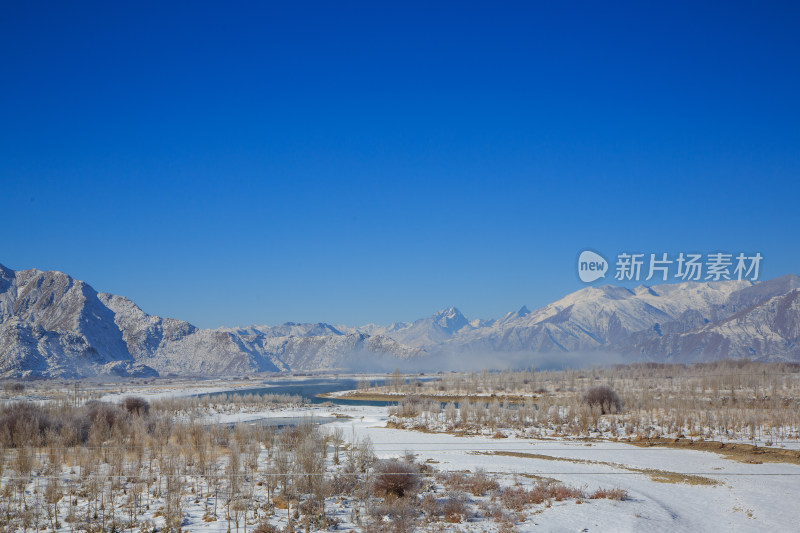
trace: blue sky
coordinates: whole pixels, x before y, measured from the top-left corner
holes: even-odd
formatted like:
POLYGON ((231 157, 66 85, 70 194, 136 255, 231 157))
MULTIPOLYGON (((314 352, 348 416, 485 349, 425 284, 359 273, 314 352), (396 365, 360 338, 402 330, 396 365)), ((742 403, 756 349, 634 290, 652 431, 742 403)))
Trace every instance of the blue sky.
POLYGON ((414 319, 453 304, 472 317, 494 317, 525 304, 537 307, 582 287, 574 265, 580 250, 662 252, 761 252, 763 279, 800 271, 798 180, 800 168, 800 14, 795 3, 695 2, 664 3, 407 2, 275 2, 80 4, 21 2, 5 5, 0 20, 0 179, 1 263, 11 268, 61 269, 101 290, 129 296, 149 313, 179 317, 205 327, 291 321, 322 321, 353 324, 414 319))

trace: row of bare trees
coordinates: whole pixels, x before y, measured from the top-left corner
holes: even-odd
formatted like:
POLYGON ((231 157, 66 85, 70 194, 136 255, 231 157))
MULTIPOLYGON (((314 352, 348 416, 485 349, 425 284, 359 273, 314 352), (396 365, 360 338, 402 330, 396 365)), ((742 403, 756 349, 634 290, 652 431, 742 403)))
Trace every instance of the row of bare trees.
MULTIPOLYGON (((429 428, 482 430, 513 429, 533 436, 582 435, 599 432, 607 436, 649 438, 666 435, 728 440, 750 440, 768 444, 800 440, 800 365, 784 363, 757 363, 745 360, 692 365, 634 364, 588 370, 489 372, 444 375, 433 381, 407 381, 404 389, 414 393, 405 397, 391 413, 407 424, 429 428), (461 398, 457 403, 445 401, 452 396, 461 398), (445 397, 444 403, 437 400, 437 395, 445 397), (595 397, 602 390, 604 396, 595 397)), ((371 392, 389 392, 395 386, 370 387, 371 392)))
POLYGON ((286 511, 286 527, 291 531, 298 525, 326 527, 334 522, 325 511, 325 500, 334 494, 351 494, 365 502, 369 501, 370 470, 375 460, 370 441, 352 438, 348 443, 341 429, 325 432, 311 420, 279 431, 271 426, 202 424, 201 414, 238 408, 295 406, 302 403, 298 396, 252 395, 243 397, 217 396, 149 401, 130 397, 117 404, 91 400, 78 406, 65 402, 36 403, 15 401, 0 408, 0 531, 57 530, 68 525, 69 531, 152 531, 156 525, 167 531, 181 531, 189 507, 201 508, 205 522, 225 520, 229 529, 247 531, 248 524, 268 526, 268 519, 286 511))
POLYGON ((107 532, 143 532, 192 530, 188 517, 201 515, 204 522, 222 521, 225 530, 257 533, 329 530, 345 519, 364 531, 414 531, 422 522, 447 531, 450 523, 476 518, 496 521, 507 530, 524 517, 523 508, 549 499, 574 498, 625 498, 622 492, 592 495, 556 483, 528 488, 517 486, 502 487, 484 472, 471 476, 438 476, 429 465, 417 463, 411 451, 397 459, 378 461, 370 440, 346 434, 340 426, 328 431, 311 421, 279 430, 271 426, 202 424, 194 417, 166 415, 164 410, 139 399, 127 399, 119 404, 89 403, 68 413, 67 421, 88 419, 90 423, 86 439, 77 438, 56 420, 64 406, 43 404, 24 412, 37 418, 37 425, 15 423, 22 408, 13 404, 0 409, 0 426, 5 423, 9 438, 0 448, 0 532, 56 531, 107 532), (20 430, 31 440, 23 441, 15 432, 20 430))

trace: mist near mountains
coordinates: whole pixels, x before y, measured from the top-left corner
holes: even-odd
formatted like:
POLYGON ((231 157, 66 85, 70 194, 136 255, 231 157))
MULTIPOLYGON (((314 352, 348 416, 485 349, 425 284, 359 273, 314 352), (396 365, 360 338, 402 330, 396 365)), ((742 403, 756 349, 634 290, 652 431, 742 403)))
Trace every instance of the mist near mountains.
POLYGON ((426 357, 407 359, 384 357, 365 357, 353 356, 343 370, 353 372, 389 373, 396 369, 408 373, 464 372, 487 370, 517 370, 534 368, 541 371, 605 366, 630 362, 629 358, 617 353, 599 351, 585 352, 553 352, 549 353, 527 352, 487 352, 453 351, 443 350, 426 357))
POLYGON ((202 329, 182 320, 149 315, 126 297, 96 292, 91 286, 62 272, 33 270, 13 271, 0 265, 0 378, 82 378, 96 376, 139 377, 174 375, 187 376, 239 376, 262 372, 308 372, 334 370, 357 372, 391 371, 395 368, 410 372, 520 368, 558 369, 638 361, 689 363, 729 358, 800 361, 800 278, 792 274, 768 281, 683 282, 630 289, 609 285, 586 287, 534 311, 524 306, 497 319, 469 319, 453 306, 416 321, 382 325, 346 326, 320 323, 202 329))

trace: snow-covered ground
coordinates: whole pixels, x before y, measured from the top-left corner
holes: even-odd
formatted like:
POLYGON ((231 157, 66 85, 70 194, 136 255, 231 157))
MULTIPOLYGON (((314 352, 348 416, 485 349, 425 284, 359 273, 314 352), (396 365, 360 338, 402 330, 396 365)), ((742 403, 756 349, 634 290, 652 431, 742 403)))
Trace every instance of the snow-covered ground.
POLYGON ((341 417, 325 425, 326 430, 341 426, 347 439, 370 437, 379 458, 399 457, 407 450, 416 454, 419 462, 427 462, 440 471, 474 471, 479 468, 502 475, 500 484, 531 483, 530 475, 553 478, 589 491, 599 488, 623 488, 630 497, 627 501, 585 500, 578 506, 572 501, 555 504, 519 526, 519 530, 574 531, 791 531, 800 523, 800 506, 796 506, 796 496, 800 490, 800 466, 779 463, 747 464, 734 461, 716 453, 657 447, 645 448, 623 443, 523 439, 512 436, 501 440, 486 436, 463 436, 387 428, 388 415, 386 407, 342 406, 326 407, 304 407, 225 416, 223 422, 255 420, 272 417, 341 417), (716 480, 717 485, 709 485, 656 481, 674 473, 716 480), (518 455, 496 455, 495 452, 518 455))
POLYGON ((660 448, 643 448, 625 444, 519 440, 513 437, 498 439, 412 432, 385 428, 385 418, 377 412, 363 419, 333 423, 354 428, 357 434, 370 436, 379 455, 399 454, 402 447, 419 453, 419 460, 437 460, 436 467, 443 470, 474 470, 481 467, 488 471, 538 475, 589 487, 619 487, 627 490, 631 500, 622 502, 594 501, 589 504, 554 507, 536 516, 536 523, 551 531, 710 531, 715 529, 736 530, 789 531, 800 522, 800 508, 793 502, 800 486, 800 466, 780 464, 741 464, 712 453, 660 448), (507 451, 586 461, 615 463, 639 469, 653 469, 699 475, 719 481, 720 485, 710 486, 656 482, 648 475, 620 467, 533 458, 475 454, 496 451, 507 451))
POLYGON ((240 382, 232 383, 219 380, 210 380, 194 384, 187 382, 181 382, 167 385, 151 386, 134 386, 126 385, 110 388, 102 393, 100 400, 108 402, 117 402, 128 396, 138 396, 150 400, 172 397, 183 397, 201 394, 208 394, 258 388, 266 388, 271 385, 255 382, 240 382))
MULTIPOLYGON (((346 441, 370 439, 379 458, 400 457, 407 451, 415 453, 418 462, 429 464, 439 471, 475 471, 480 468, 496 476, 503 487, 518 483, 529 486, 539 477, 555 479, 589 492, 599 488, 620 488, 627 491, 628 499, 621 501, 601 499, 566 500, 529 509, 526 520, 516 525, 520 531, 793 531, 800 522, 800 507, 795 503, 800 487, 800 466, 781 463, 744 464, 711 452, 655 447, 640 447, 619 442, 521 438, 512 434, 500 439, 489 436, 463 436, 446 433, 433 433, 387 427, 389 416, 386 407, 326 405, 311 405, 232 413, 208 413, 206 423, 252 422, 266 418, 336 418, 324 426, 326 430, 342 429, 346 441), (690 482, 674 482, 684 475, 690 482)), ((194 387, 187 383, 157 388, 107 391, 103 400, 115 401, 132 394, 151 399, 257 387, 260 383, 204 383, 194 387)), ((184 501, 184 531, 226 532, 228 525, 224 518, 209 523, 203 520, 204 504, 187 495, 184 501)), ((328 507, 341 521, 340 530, 351 530, 354 526, 346 498, 328 507)), ((460 530, 498 531, 496 522, 482 521, 457 525, 460 530)), ((61 532, 70 530, 64 523, 61 532)))
MULTIPOLYGON (((128 396, 139 396, 149 400, 171 397, 183 397, 201 394, 208 394, 274 387, 279 383, 287 385, 311 380, 326 379, 339 379, 339 374, 315 374, 306 376, 276 376, 259 380, 234 381, 222 379, 206 379, 199 381, 187 381, 179 380, 172 383, 161 383, 136 385, 126 384, 114 385, 101 389, 100 401, 116 402, 128 396)), ((367 374, 359 376, 360 379, 377 381, 386 379, 386 375, 376 375, 367 374)))

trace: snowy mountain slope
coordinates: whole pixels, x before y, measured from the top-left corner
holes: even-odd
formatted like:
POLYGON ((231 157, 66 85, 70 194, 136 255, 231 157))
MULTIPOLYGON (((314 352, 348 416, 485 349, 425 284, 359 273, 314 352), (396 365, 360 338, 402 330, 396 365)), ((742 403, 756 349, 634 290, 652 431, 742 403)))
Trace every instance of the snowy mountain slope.
POLYGON ((345 333, 327 324, 300 324, 288 323, 278 326, 254 326, 242 328, 199 329, 185 321, 149 315, 127 298, 95 291, 88 285, 61 272, 32 270, 14 271, 0 266, 0 377, 59 377, 74 378, 99 375, 148 376, 158 372, 188 375, 229 375, 265 371, 313 370, 345 367, 360 357, 403 359, 422 356, 424 351, 402 345, 392 339, 355 333, 345 333))
MULTIPOLYGON (((709 305, 701 306, 695 300, 698 289, 695 284, 687 287, 688 296, 680 292, 668 294, 672 299, 688 298, 695 307, 684 310, 670 321, 654 323, 652 327, 644 329, 625 338, 614 340, 615 348, 623 353, 656 355, 653 351, 655 346, 661 346, 664 351, 659 356, 665 356, 675 353, 673 348, 668 348, 668 343, 675 340, 666 341, 661 338, 695 332, 725 320, 734 315, 778 296, 785 295, 800 287, 800 276, 788 275, 777 279, 741 286, 733 286, 734 282, 728 282, 735 289, 727 292, 717 287, 716 298, 705 297, 709 305), (650 346, 649 350, 642 350, 646 346, 650 346)), ((757 353, 735 349, 731 354, 741 356, 746 353, 751 357, 792 356, 792 353, 757 353)), ((714 358, 723 357, 727 350, 719 346, 715 354, 707 350, 705 354, 695 353, 694 359, 714 358)), ((742 347, 751 345, 754 339, 747 339, 748 332, 744 330, 738 337, 742 343, 742 347)))
MULTIPOLYGON (((677 349, 665 341, 658 340, 663 336, 688 333, 727 319, 735 314, 800 287, 800 278, 794 274, 772 280, 754 283, 748 281, 696 282, 642 286, 632 289, 608 285, 581 289, 539 309, 531 311, 524 307, 495 321, 488 321, 483 324, 472 322, 468 326, 430 333, 435 318, 418 321, 404 330, 385 332, 387 336, 430 352, 538 352, 542 353, 605 350, 632 356, 665 356, 677 349)), ((789 339, 782 338, 783 342, 758 343, 752 330, 739 323, 731 328, 742 330, 727 333, 734 345, 727 347, 711 343, 705 351, 688 351, 684 358, 695 360, 732 356, 800 358, 800 349, 789 339)))
POLYGON ((113 314, 100 300, 98 295, 91 287, 60 272, 44 272, 34 269, 15 272, 0 266, 0 363, 0 376, 76 377, 109 374, 122 376, 139 375, 155 375, 154 370, 136 362, 127 350, 120 331, 114 325, 113 314))
POLYGON ((368 335, 384 335, 404 329, 412 325, 408 322, 396 322, 388 325, 382 325, 371 323, 358 327, 339 325, 335 326, 341 331, 351 333, 362 333, 368 335))
POLYGON ((581 289, 534 311, 523 307, 496 320, 470 320, 453 306, 411 323, 400 322, 385 326, 370 324, 360 327, 334 326, 323 323, 298 324, 289 322, 276 326, 255 325, 241 328, 200 329, 185 321, 149 315, 126 297, 96 292, 90 286, 63 273, 34 270, 14 271, 0 266, 0 376, 78 377, 99 375, 140 376, 168 373, 211 376, 244 374, 256 371, 303 371, 329 369, 363 369, 365 364, 381 363, 385 368, 404 360, 408 369, 418 361, 430 368, 440 355, 476 354, 501 356, 507 354, 609 351, 635 359, 697 361, 730 357, 800 360, 798 337, 800 279, 796 274, 758 283, 739 281, 666 284, 630 289, 608 285, 581 289))
POLYGON ((524 304, 519 310, 506 313, 503 317, 495 321, 485 321, 487 322, 475 326, 482 327, 488 327, 495 326, 500 327, 504 326, 509 323, 527 316, 532 312, 524 304))
POLYGON ((425 355, 422 350, 405 346, 391 339, 381 336, 369 336, 357 333, 331 337, 293 337, 282 341, 280 352, 281 358, 292 368, 312 368, 320 370, 342 369, 361 370, 367 361, 372 367, 381 360, 386 361, 390 368, 400 360, 407 360, 425 355))
POLYGON ((219 328, 218 331, 228 331, 240 335, 263 335, 267 337, 283 337, 296 336, 301 337, 335 335, 341 335, 346 332, 337 327, 323 323, 300 323, 288 322, 277 326, 265 326, 254 325, 242 328, 219 328))
POLYGON ((721 321, 704 325, 691 331, 670 333, 642 342, 640 346, 641 355, 649 359, 675 361, 687 361, 717 359, 731 357, 740 357, 797 360, 800 353, 800 290, 795 289, 787 294, 772 297, 765 301, 744 309, 721 321))
POLYGON ((412 323, 395 323, 385 328, 381 328, 372 324, 356 330, 362 333, 366 333, 379 331, 383 335, 391 338, 403 344, 429 350, 447 341, 459 332, 474 329, 474 325, 455 307, 449 307, 435 313, 429 317, 417 320, 412 323))

